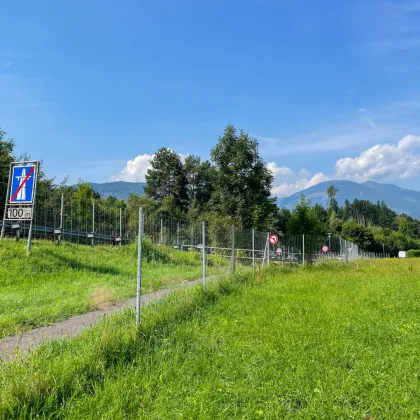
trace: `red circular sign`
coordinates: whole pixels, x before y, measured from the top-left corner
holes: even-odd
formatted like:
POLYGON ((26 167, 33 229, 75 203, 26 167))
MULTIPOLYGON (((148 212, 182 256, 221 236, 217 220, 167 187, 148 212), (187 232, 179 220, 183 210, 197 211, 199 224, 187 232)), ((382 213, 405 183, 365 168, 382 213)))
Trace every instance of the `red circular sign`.
POLYGON ((278 236, 274 234, 271 234, 269 237, 269 243, 272 245, 276 245, 278 242, 278 236))
POLYGON ((325 253, 327 253, 329 250, 328 246, 326 245, 325 244, 322 248, 322 251, 325 253))
POLYGON ((278 248, 277 247, 276 252, 278 255, 282 254, 282 249, 280 248, 278 248))

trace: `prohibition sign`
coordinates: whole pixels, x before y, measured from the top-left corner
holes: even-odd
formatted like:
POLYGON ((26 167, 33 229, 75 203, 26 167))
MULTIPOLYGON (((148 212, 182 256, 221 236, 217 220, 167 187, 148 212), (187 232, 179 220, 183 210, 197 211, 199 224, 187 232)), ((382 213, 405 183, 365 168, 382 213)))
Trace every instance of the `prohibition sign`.
POLYGON ((278 242, 278 236, 274 234, 271 234, 269 237, 269 243, 272 245, 276 245, 278 242))

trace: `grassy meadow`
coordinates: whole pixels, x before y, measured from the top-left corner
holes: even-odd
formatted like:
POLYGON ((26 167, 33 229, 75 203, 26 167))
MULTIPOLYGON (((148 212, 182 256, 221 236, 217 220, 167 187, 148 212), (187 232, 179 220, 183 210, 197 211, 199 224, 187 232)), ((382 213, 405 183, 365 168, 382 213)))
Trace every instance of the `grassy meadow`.
MULTIPOLYGON (((137 250, 135 246, 98 246, 92 247, 68 243, 62 243, 59 247, 48 241, 34 241, 30 255, 26 255, 26 243, 5 239, 0 244, 0 338, 30 328, 50 324, 74 315, 100 308, 105 308, 116 302, 135 296, 136 292, 137 260, 137 250)), ((201 278, 202 272, 200 252, 183 252, 164 247, 155 247, 145 240, 144 252, 142 292, 146 293, 191 280, 201 278)), ((208 275, 226 272, 227 261, 209 258, 208 275)))
POLYGON ((420 411, 420 260, 389 260, 362 261, 358 271, 354 264, 334 264, 292 269, 275 267, 263 271, 262 284, 258 285, 254 275, 249 274, 211 283, 206 293, 199 287, 180 291, 144 310, 141 327, 137 330, 131 310, 114 316, 76 338, 46 344, 28 357, 0 365, 0 417, 31 417, 76 419, 97 418, 112 419, 131 418, 353 418, 376 419, 419 418, 420 411))

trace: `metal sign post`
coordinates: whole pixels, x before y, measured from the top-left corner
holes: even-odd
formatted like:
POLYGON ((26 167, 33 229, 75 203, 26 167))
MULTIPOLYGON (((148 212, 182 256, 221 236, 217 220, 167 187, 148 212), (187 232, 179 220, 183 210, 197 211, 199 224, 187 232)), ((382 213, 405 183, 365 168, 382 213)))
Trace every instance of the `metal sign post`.
POLYGON ((18 236, 20 235, 20 225, 22 221, 29 221, 30 223, 28 238, 27 251, 30 252, 32 237, 34 211, 36 203, 36 197, 37 183, 39 168, 39 161, 24 161, 22 162, 12 162, 10 166, 8 186, 1 235, 1 239, 5 234, 5 221, 13 221, 12 227, 16 232, 18 236))
POLYGON ((138 243, 138 255, 137 280, 136 303, 136 325, 138 326, 140 322, 141 300, 141 291, 142 269, 142 244, 144 225, 144 217, 143 208, 139 208, 139 220, 138 243))

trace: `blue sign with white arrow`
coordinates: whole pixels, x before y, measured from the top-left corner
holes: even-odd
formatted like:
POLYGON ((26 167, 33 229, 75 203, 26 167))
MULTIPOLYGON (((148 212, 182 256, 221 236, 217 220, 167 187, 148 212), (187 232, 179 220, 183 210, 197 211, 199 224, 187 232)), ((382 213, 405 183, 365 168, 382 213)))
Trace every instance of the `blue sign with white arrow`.
POLYGON ((14 204, 12 203, 33 204, 36 169, 35 165, 28 165, 26 166, 14 166, 12 169, 12 176, 9 203, 14 204))

